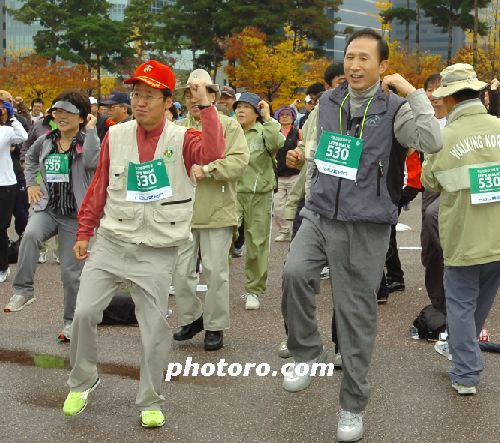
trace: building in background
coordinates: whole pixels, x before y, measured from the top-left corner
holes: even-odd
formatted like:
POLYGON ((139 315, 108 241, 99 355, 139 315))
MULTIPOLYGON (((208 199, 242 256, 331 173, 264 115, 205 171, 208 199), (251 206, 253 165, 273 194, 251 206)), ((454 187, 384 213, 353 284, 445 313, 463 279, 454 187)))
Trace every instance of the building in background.
MULTIPOLYGON (((425 16, 422 11, 420 21, 420 47, 421 51, 439 54, 446 60, 448 51, 448 33, 443 31, 442 28, 432 24, 431 19, 425 16)), ((395 19, 392 24, 390 33, 391 41, 398 41, 404 46, 406 31, 406 25, 395 19)), ((452 57, 465 43, 465 33, 461 28, 454 27, 452 37, 452 57)), ((415 26, 415 21, 410 24, 410 50, 412 51, 416 49, 415 42, 416 37, 415 26)), ((392 0, 393 8, 407 8, 407 0, 392 0)), ((415 10, 416 0, 409 0, 410 9, 415 10)))
POLYGON ((323 45, 323 49, 327 57, 331 59, 342 60, 346 39, 354 32, 364 28, 371 28, 377 31, 381 32, 381 24, 379 20, 379 10, 376 8, 374 0, 344 0, 338 11, 327 10, 328 17, 340 19, 340 21, 334 24, 333 29, 335 33, 334 37, 323 45))

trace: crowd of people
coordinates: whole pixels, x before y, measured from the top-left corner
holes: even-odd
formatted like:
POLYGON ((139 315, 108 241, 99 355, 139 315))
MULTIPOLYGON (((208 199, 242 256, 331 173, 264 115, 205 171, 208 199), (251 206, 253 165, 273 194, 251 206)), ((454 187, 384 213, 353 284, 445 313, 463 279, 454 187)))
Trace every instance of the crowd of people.
POLYGON ((383 37, 368 28, 351 34, 346 44, 343 63, 335 62, 325 71, 324 80, 308 86, 303 96, 273 112, 270 104, 251 91, 236 92, 232 87, 217 85, 204 69, 195 69, 184 84, 176 86, 176 75, 167 65, 151 60, 141 64, 125 83, 131 90, 116 90, 99 102, 79 91, 62 91, 44 112, 42 99, 33 100, 29 112, 22 99, 0 90, 0 283, 10 277, 8 229, 14 216, 19 249, 11 297, 3 312, 17 313, 35 301, 34 278, 38 264, 46 260, 46 241, 57 235, 57 252, 64 292, 63 320, 58 340, 70 343, 69 393, 63 407, 64 414, 71 417, 84 411, 90 394, 100 383, 97 367, 97 324, 121 284, 129 287, 139 325, 143 349, 137 403, 144 428, 164 425, 162 377, 172 339, 182 342, 205 330, 204 350, 213 352, 223 348, 224 332, 230 328, 229 289, 231 257, 245 257, 245 310, 258 310, 266 291, 273 217, 278 231, 275 242, 291 242, 282 276, 282 309, 285 339, 277 346, 278 356, 295 361, 284 377, 283 388, 289 392, 300 392, 310 386, 312 364, 328 360, 318 329, 315 311, 320 278, 330 278, 334 303, 331 334, 335 347, 334 363, 343 370, 337 440, 356 441, 364 436, 363 413, 369 399, 368 373, 377 331, 377 304, 387 303, 390 292, 405 290, 404 273, 398 255, 396 227, 401 210, 422 192, 422 261, 431 309, 443 315, 447 338, 437 341, 434 349, 451 360, 450 385, 461 395, 476 394, 484 364, 477 341, 500 286, 500 128, 498 117, 498 81, 481 82, 470 64, 455 64, 429 77, 421 90, 398 74, 384 75, 389 66, 389 48, 383 37), (175 294, 178 328, 172 332, 168 311, 169 292, 175 294), (197 293, 201 266, 208 288, 203 299, 197 293), (175 90, 182 98, 174 102, 175 90))

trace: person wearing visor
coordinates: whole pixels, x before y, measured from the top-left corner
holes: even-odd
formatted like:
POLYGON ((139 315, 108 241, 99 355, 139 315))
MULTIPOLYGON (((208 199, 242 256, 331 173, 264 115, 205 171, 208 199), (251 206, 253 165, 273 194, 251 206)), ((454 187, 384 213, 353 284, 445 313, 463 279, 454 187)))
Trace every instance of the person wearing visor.
POLYGON ((74 416, 83 411, 87 404, 88 395, 99 383, 97 368, 97 327, 118 286, 123 282, 130 284, 142 341, 142 351, 139 386, 136 402, 143 427, 160 427, 166 422, 161 407, 165 399, 161 392, 164 368, 168 365, 172 328, 168 319, 168 295, 179 247, 191 238, 191 225, 196 181, 191 175, 197 165, 207 165, 225 155, 224 133, 215 108, 211 103, 204 82, 196 79, 189 84, 191 94, 195 98, 200 110, 201 131, 176 125, 166 119, 165 113, 173 104, 172 96, 176 81, 175 75, 169 67, 152 59, 140 65, 124 84, 132 84, 131 101, 135 120, 112 126, 102 144, 98 167, 79 214, 79 224, 74 251, 77 259, 85 261, 74 318, 70 353, 71 371, 68 382, 70 390, 63 407, 65 416, 74 416), (97 226, 97 237, 91 252, 87 248, 97 226))
POLYGON ((25 159, 25 171, 28 199, 34 210, 30 218, 20 245, 16 276, 13 283, 14 293, 3 312, 17 312, 36 300, 34 292, 34 278, 38 261, 40 244, 57 234, 59 239, 59 256, 64 294, 63 328, 58 337, 63 342, 71 339, 71 329, 81 273, 83 265, 75 259, 72 248, 76 238, 77 222, 77 214, 95 170, 99 153, 99 140, 95 129, 96 119, 90 112, 90 103, 87 97, 75 90, 61 93, 57 98, 51 110, 58 128, 39 138, 27 151, 25 159), (41 184, 37 184, 37 172, 41 174, 41 184))

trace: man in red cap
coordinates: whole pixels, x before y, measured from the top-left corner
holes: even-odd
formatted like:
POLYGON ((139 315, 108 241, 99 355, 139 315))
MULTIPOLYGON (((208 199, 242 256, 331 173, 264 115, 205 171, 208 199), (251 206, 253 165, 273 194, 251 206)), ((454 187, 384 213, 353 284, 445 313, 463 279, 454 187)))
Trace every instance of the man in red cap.
POLYGON ((74 251, 78 259, 87 260, 82 273, 72 331, 70 358, 72 369, 68 382, 71 389, 62 409, 67 417, 79 414, 86 407, 88 394, 99 384, 97 369, 97 325, 102 321, 102 312, 106 308, 120 283, 128 284, 135 303, 143 347, 141 361, 139 389, 136 400, 144 427, 161 427, 165 421, 161 408, 165 398, 161 395, 161 383, 171 341, 171 328, 168 321, 168 292, 179 245, 189 239, 194 197, 195 182, 191 177, 192 166, 207 164, 223 156, 225 151, 223 132, 218 116, 207 95, 207 90, 203 82, 195 80, 188 85, 198 101, 203 132, 178 126, 165 119, 165 111, 172 106, 172 92, 175 86, 175 76, 169 67, 155 61, 149 61, 140 65, 126 84, 132 84, 131 103, 135 120, 111 127, 102 145, 97 169, 78 216, 79 224, 74 251), (97 226, 97 238, 90 253, 87 245, 97 226))

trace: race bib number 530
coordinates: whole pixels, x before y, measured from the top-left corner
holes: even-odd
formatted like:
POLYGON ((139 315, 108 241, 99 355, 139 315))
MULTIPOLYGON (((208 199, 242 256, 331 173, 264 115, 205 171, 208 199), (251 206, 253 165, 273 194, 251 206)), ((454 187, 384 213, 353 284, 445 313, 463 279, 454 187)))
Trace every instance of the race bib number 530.
POLYGON ((472 204, 482 204, 496 202, 500 202, 500 165, 496 165, 492 166, 479 168, 469 168, 470 181, 471 201, 472 204))
POLYGON ((127 200, 137 202, 149 202, 161 200, 172 196, 172 190, 166 168, 163 159, 156 159, 149 162, 139 164, 133 163, 129 163, 127 182, 127 200))

